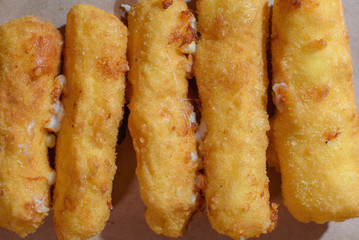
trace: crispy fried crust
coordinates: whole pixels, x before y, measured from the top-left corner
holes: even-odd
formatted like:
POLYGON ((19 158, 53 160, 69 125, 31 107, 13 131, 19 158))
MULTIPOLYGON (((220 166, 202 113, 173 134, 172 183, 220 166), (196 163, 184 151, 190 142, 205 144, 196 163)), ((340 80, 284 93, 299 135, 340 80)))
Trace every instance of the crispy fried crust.
POLYGON ((352 78, 352 63, 349 47, 349 39, 343 16, 343 11, 340 0, 323 0, 301 1, 275 0, 273 19, 272 51, 274 76, 273 89, 274 99, 277 109, 273 125, 276 150, 278 154, 282 176, 282 192, 285 204, 295 218, 303 222, 314 221, 318 223, 323 223, 329 221, 342 221, 346 219, 359 216, 359 119, 357 109, 355 105, 352 78))
POLYGON ((59 71, 60 60, 62 45, 62 36, 51 23, 39 21, 35 16, 27 16, 8 22, 0 27, 0 168, 0 226, 11 230, 23 237, 36 230, 48 214, 50 206, 50 187, 53 183, 54 173, 50 167, 47 154, 48 150, 46 141, 49 133, 45 127, 46 123, 51 117, 51 106, 53 99, 52 92, 55 86, 54 79, 59 71))
POLYGON ((67 84, 64 89, 63 101, 65 110, 65 116, 62 127, 59 133, 56 151, 56 167, 57 175, 54 199, 54 224, 59 239, 86 239, 101 232, 108 218, 111 207, 111 201, 112 181, 116 170, 115 161, 116 155, 115 150, 118 127, 123 114, 125 81, 125 73, 128 69, 126 58, 127 38, 127 29, 121 21, 111 14, 107 13, 92 6, 79 4, 74 6, 68 14, 66 32, 64 59, 65 68, 64 72, 67 78, 67 84))
POLYGON ((268 167, 273 167, 278 172, 280 172, 279 161, 276 150, 275 149, 275 142, 273 126, 273 118, 271 118, 269 122, 270 122, 270 126, 271 128, 267 133, 268 139, 269 137, 269 142, 268 147, 266 152, 267 162, 268 167))
POLYGON ((191 119, 192 107, 187 100, 188 85, 186 74, 191 68, 191 61, 187 59, 184 53, 188 44, 196 39, 195 31, 191 26, 191 21, 195 19, 183 0, 164 1, 158 0, 141 0, 131 10, 129 14, 129 47, 130 71, 128 77, 131 84, 129 127, 137 156, 138 164, 136 172, 139 180, 141 196, 147 208, 145 215, 148 224, 156 233, 174 237, 178 237, 182 235, 192 214, 198 205, 199 199, 194 184, 197 165, 196 141, 194 136, 195 124, 191 119))
POLYGON ((266 90, 268 83, 266 68, 266 50, 268 18, 269 10, 267 0, 245 0, 241 1, 227 0, 223 1, 207 0, 199 0, 197 4, 201 36, 196 53, 195 64, 195 73, 202 105, 202 119, 207 127, 207 132, 201 145, 201 150, 208 182, 205 194, 207 205, 207 211, 212 227, 219 232, 237 239, 241 237, 253 237, 272 230, 275 225, 275 211, 270 209, 269 202, 268 179, 266 175, 266 150, 268 143, 266 132, 269 128, 266 106, 267 100, 266 90))

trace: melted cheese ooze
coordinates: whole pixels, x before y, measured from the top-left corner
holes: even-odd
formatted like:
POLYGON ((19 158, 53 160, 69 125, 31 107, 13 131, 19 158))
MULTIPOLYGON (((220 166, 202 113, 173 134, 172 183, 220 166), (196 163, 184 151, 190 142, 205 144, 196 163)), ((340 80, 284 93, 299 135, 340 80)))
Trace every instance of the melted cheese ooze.
POLYGON ((36 212, 41 213, 47 213, 50 209, 47 207, 46 207, 44 203, 45 203, 46 196, 41 200, 35 197, 33 198, 34 204, 35 205, 34 208, 36 212))
POLYGON ((207 128, 206 124, 204 120, 201 120, 199 127, 196 133, 195 132, 195 137, 197 141, 198 141, 202 140, 205 135, 207 132, 207 128))
POLYGON ((61 126, 61 122, 64 116, 64 108, 59 99, 61 94, 63 90, 63 88, 66 82, 66 79, 64 75, 60 75, 55 78, 54 83, 53 97, 54 97, 52 102, 53 102, 50 109, 50 112, 52 115, 45 127, 46 127, 48 131, 54 132, 58 132, 60 130, 61 126))
MULTIPOLYGON (((186 54, 194 54, 196 50, 196 42, 194 41, 190 42, 192 43, 184 44, 181 48, 182 52, 186 54)), ((190 22, 191 28, 194 29, 195 32, 197 32, 196 21, 197 20, 193 17, 191 17, 190 22)))

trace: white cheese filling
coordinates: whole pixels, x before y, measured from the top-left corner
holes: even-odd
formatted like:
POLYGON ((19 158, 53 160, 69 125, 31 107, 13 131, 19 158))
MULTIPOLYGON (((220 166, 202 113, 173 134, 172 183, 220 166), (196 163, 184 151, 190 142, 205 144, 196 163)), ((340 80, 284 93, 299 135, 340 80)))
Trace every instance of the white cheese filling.
MULTIPOLYGON (((196 42, 194 41, 190 42, 192 43, 184 44, 181 48, 182 52, 186 54, 191 54, 195 53, 196 49, 196 42)), ((191 17, 190 22, 191 27, 193 28, 195 32, 197 32, 196 21, 197 20, 193 17, 191 17)))
POLYGON ((121 4, 121 8, 122 8, 127 12, 129 12, 131 8, 131 6, 127 4, 121 4))
POLYGON ((48 148, 52 148, 54 147, 56 142, 56 138, 54 134, 48 134, 46 137, 46 143, 48 147, 48 148))
POLYGON ((191 198, 191 204, 194 204, 196 202, 197 198, 197 194, 193 194, 191 198))
POLYGON ((190 120, 189 118, 190 122, 191 123, 196 123, 196 116, 195 112, 192 112, 190 115, 190 120))
POLYGON ((54 87, 53 94, 54 96, 53 103, 51 106, 50 111, 52 115, 45 127, 49 130, 48 131, 54 132, 58 132, 60 130, 61 126, 61 122, 64 116, 64 109, 62 104, 59 98, 63 90, 63 88, 66 82, 66 79, 64 75, 60 75, 55 78, 54 83, 54 87))
POLYGON ((204 120, 202 120, 201 119, 200 124, 195 134, 195 137, 197 141, 198 141, 202 140, 205 135, 207 132, 207 128, 206 124, 204 120))
POLYGON ((192 152, 191 154, 191 158, 193 162, 197 162, 198 160, 198 156, 196 152, 192 152))
POLYGON ((35 205, 34 207, 36 212, 41 213, 45 213, 49 211, 50 209, 47 207, 46 207, 44 203, 45 203, 46 197, 45 197, 41 200, 35 197, 33 198, 34 200, 35 205))
POLYGON ((48 185, 51 186, 55 183, 56 176, 56 172, 55 171, 51 171, 48 177, 48 185))
POLYGON ((281 112, 283 111, 285 106, 284 103, 284 98, 283 93, 284 95, 287 91, 288 90, 287 85, 286 83, 277 83, 273 85, 272 89, 274 93, 274 96, 273 101, 277 108, 279 112, 281 112))

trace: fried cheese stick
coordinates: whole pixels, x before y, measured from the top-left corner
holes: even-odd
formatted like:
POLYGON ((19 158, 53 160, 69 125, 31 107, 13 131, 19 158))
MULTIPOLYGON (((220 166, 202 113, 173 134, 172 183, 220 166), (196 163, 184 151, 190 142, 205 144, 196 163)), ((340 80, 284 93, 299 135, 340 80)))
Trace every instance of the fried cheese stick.
POLYGON ((343 16, 343 8, 340 0, 324 0, 300 1, 276 0, 274 4, 272 34, 273 78, 273 97, 277 109, 273 124, 275 143, 275 148, 279 158, 280 169, 282 176, 282 191, 284 203, 295 218, 303 222, 314 221, 318 223, 323 223, 329 221, 340 221, 359 216, 359 117, 354 97, 352 77, 352 63, 349 46, 349 39, 343 16))
POLYGON ((115 149, 119 124, 122 118, 124 102, 125 78, 124 73, 129 69, 126 59, 127 37, 127 29, 123 23, 113 15, 98 9, 90 5, 79 4, 74 6, 68 14, 65 38, 64 63, 64 72, 67 79, 67 84, 64 89, 63 101, 65 112, 63 126, 59 132, 56 153, 56 168, 57 174, 54 198, 54 225, 59 239, 86 239, 101 232, 108 218, 111 207, 111 200, 112 182, 116 169, 115 163, 116 155, 115 149))
POLYGON ((268 83, 266 68, 266 49, 269 8, 267 0, 244 0, 240 1, 230 0, 221 1, 217 0, 199 0, 197 4, 199 19, 199 27, 201 35, 195 57, 195 73, 202 105, 201 110, 202 116, 201 125, 206 124, 207 132, 202 140, 201 148, 208 185, 205 190, 208 217, 214 229, 235 239, 242 237, 253 237, 272 230, 275 226, 275 208, 271 210, 269 203, 268 178, 266 174, 266 150, 268 142, 266 133, 269 129, 268 118, 266 111, 267 96, 266 91, 268 83))
POLYGON ((53 112, 58 100, 58 92, 59 82, 55 77, 59 72, 62 43, 62 36, 50 22, 42 22, 34 16, 26 16, 19 19, 15 19, 5 24, 0 27, 0 157, 0 226, 15 232, 22 237, 33 232, 42 224, 50 209, 50 188, 54 181, 55 177, 48 160, 48 146, 54 145, 54 136, 48 133, 57 124, 52 121, 57 119, 53 112))
POLYGON ((154 232, 177 238, 182 235, 192 214, 196 210, 199 200, 194 182, 198 163, 196 148, 195 131, 195 117, 192 106, 187 100, 188 84, 186 73, 191 71, 191 54, 187 58, 185 54, 193 52, 195 47, 196 33, 194 27, 195 20, 184 0, 163 1, 159 0, 141 0, 129 11, 129 52, 130 70, 128 77, 131 84, 129 126, 138 162, 136 172, 139 180, 141 197, 147 207, 145 215, 148 224, 154 232))

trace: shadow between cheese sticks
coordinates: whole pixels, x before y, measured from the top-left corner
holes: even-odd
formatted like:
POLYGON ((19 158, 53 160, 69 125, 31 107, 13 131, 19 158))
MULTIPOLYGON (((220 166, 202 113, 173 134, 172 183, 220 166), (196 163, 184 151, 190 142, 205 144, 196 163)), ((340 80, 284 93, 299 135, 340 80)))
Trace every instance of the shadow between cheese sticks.
POLYGON ((359 120, 357 108, 355 104, 352 77, 352 63, 349 46, 349 38, 344 20, 341 0, 290 1, 284 0, 274 1, 272 33, 273 79, 273 100, 276 105, 276 112, 273 122, 273 132, 275 149, 277 153, 282 177, 282 192, 284 203, 295 218, 303 222, 314 221, 318 223, 323 223, 329 221, 340 221, 359 216, 359 120))
POLYGON ((129 52, 130 70, 128 77, 130 83, 129 102, 130 113, 129 118, 129 126, 137 158, 137 167, 136 172, 139 180, 141 197, 147 207, 145 215, 148 224, 154 232, 168 236, 177 237, 182 235, 192 214, 196 209, 200 199, 195 184, 196 171, 198 163, 195 135, 195 116, 193 108, 187 98, 188 88, 188 82, 186 76, 191 70, 192 63, 191 54, 195 48, 196 33, 194 28, 195 20, 192 13, 188 9, 185 0, 141 0, 134 5, 129 13, 129 52))
POLYGON ((269 6, 267 0, 244 0, 240 1, 230 0, 199 0, 197 4, 199 23, 200 38, 195 56, 195 73, 202 105, 201 110, 202 115, 201 126, 205 125, 207 130, 200 147, 200 153, 203 158, 207 182, 205 193, 208 217, 214 229, 235 239, 242 237, 253 237, 271 231, 276 225, 276 205, 271 209, 269 202, 268 179, 266 172, 266 150, 268 141, 266 133, 269 129, 268 117, 266 111, 268 82, 266 68, 266 48, 268 33, 269 6))
POLYGON ((58 137, 56 152, 56 169, 57 175, 54 196, 54 223, 56 232, 59 239, 87 239, 101 232, 109 216, 111 205, 112 182, 116 169, 115 163, 116 155, 115 147, 116 147, 118 128, 123 114, 125 86, 125 73, 129 68, 126 60, 127 38, 127 28, 119 19, 111 14, 89 5, 78 4, 74 6, 68 14, 65 37, 64 64, 64 73, 67 79, 63 95, 63 100, 65 115, 58 137))

